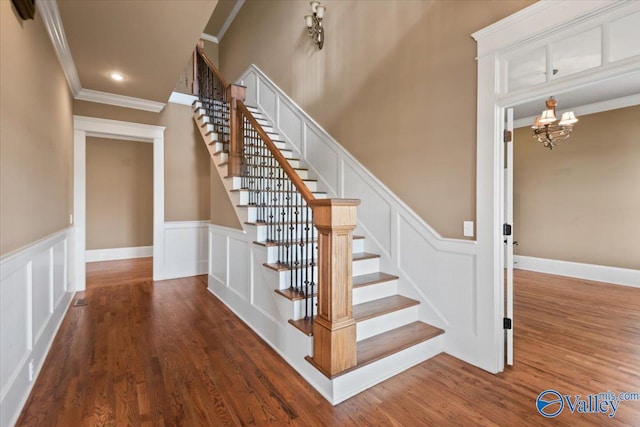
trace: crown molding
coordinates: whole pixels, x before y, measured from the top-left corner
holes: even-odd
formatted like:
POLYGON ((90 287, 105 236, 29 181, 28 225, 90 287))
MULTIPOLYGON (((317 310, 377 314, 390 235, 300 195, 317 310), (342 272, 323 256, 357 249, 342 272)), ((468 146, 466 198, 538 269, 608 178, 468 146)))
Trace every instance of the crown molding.
POLYGON ((201 39, 205 40, 218 44, 219 42, 218 38, 217 37, 206 33, 202 33, 201 35, 201 39))
POLYGON ((158 112, 162 111, 166 104, 164 103, 138 98, 87 89, 81 89, 74 99, 85 101, 100 103, 122 107, 136 109, 158 113, 158 112))
POLYGON ((53 44, 56 53, 71 91, 74 97, 78 95, 82 89, 79 76, 71 54, 62 23, 57 4, 55 0, 38 0, 36 6, 38 11, 42 17, 45 27, 53 44))
POLYGON ((235 5, 216 37, 220 42, 225 34, 239 12, 241 8, 244 4, 246 0, 237 0, 235 5))

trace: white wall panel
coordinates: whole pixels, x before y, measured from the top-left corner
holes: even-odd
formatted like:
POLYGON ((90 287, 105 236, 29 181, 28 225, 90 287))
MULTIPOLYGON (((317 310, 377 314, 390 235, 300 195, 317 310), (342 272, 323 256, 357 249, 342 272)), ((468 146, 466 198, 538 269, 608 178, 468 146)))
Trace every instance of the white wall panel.
POLYGON ((208 248, 207 221, 183 221, 178 222, 165 222, 165 239, 164 258, 165 279, 170 279, 184 277, 188 277, 207 273, 208 269, 208 248))
POLYGON ((386 255, 390 257, 391 239, 391 206, 370 184, 357 173, 353 169, 350 165, 345 165, 343 182, 344 190, 344 197, 361 199, 361 203, 357 211, 358 223, 362 224, 371 234, 381 246, 386 255))
POLYGON ((257 77, 256 73, 248 73, 240 83, 241 84, 246 86, 246 97, 245 102, 247 105, 256 106, 257 104, 257 77))
POLYGON ((52 294, 51 267, 49 250, 40 252, 33 257, 32 262, 32 281, 33 285, 32 294, 32 312, 33 320, 34 342, 38 341, 43 330, 47 323, 52 312, 51 308, 53 295, 52 294))
POLYGON ((269 87, 265 85, 258 85, 258 104, 264 111, 268 115, 272 122, 277 123, 277 100, 276 95, 274 90, 269 87))
POLYGON ((229 241, 229 256, 231 261, 229 265, 228 287, 246 300, 250 300, 251 274, 251 255, 248 242, 230 238, 229 241))
POLYGON ((227 261, 228 253, 227 236, 214 232, 210 230, 209 235, 209 243, 210 247, 209 258, 209 275, 214 277, 219 283, 226 285, 227 283, 227 261))
POLYGON ((302 130, 303 132, 302 121, 290 106, 280 98, 278 98, 279 108, 279 114, 277 126, 278 126, 282 134, 286 139, 289 142, 296 148, 299 153, 303 153, 303 149, 302 145, 303 141, 302 130))
POLYGON ((337 153, 330 149, 328 147, 321 136, 313 127, 306 126, 305 131, 306 138, 305 141, 305 159, 313 170, 317 173, 320 180, 328 186, 328 193, 334 197, 338 195, 339 187, 339 179, 338 175, 339 169, 339 159, 337 153))
POLYGON ((6 256, 0 259, 0 427, 12 426, 17 419, 49 350, 51 344, 74 294, 65 290, 74 286, 66 283, 69 260, 67 247, 72 228, 67 228, 6 256), (33 370, 33 377, 29 373, 31 365, 33 370))
POLYGON ((0 398, 4 398, 10 384, 11 377, 16 373, 17 368, 29 352, 30 342, 30 322, 28 318, 30 312, 29 307, 30 265, 25 265, 7 277, 2 279, 2 284, 0 290, 0 356, 0 398))
POLYGON ((58 307, 66 291, 67 281, 66 259, 67 255, 67 248, 66 241, 53 245, 53 303, 54 309, 58 307))

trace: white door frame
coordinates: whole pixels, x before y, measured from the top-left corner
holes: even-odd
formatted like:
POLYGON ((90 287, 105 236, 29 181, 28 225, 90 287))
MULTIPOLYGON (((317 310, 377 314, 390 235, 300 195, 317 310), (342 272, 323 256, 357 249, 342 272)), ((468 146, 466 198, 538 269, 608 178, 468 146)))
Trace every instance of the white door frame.
POLYGON ((72 282, 76 291, 83 291, 86 287, 85 252, 86 248, 86 140, 87 136, 151 143, 153 144, 153 280, 162 280, 164 273, 164 135, 165 127, 74 115, 74 202, 73 213, 74 217, 72 261, 73 265, 71 270, 74 275, 72 282))
POLYGON ((488 344, 477 351, 477 365, 495 373, 504 371, 504 333, 502 320, 504 316, 503 270, 504 266, 502 229, 503 219, 504 175, 503 171, 504 147, 502 140, 504 109, 530 101, 585 87, 596 82, 640 71, 640 58, 636 57, 599 67, 505 95, 500 95, 500 55, 506 51, 522 47, 546 37, 552 37, 564 31, 593 23, 610 12, 617 13, 624 8, 634 10, 640 5, 635 2, 616 2, 604 0, 542 0, 472 35, 478 43, 478 71, 476 209, 478 255, 476 269, 478 302, 477 307, 479 332, 488 344))

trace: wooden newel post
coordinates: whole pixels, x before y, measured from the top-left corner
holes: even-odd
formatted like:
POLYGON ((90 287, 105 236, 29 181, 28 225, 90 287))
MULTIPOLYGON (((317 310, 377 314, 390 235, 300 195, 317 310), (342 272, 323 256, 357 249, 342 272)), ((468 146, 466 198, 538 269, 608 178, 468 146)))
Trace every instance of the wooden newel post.
POLYGON ((311 362, 329 378, 356 365, 356 324, 353 318, 352 297, 352 232, 356 225, 356 209, 361 201, 350 199, 317 199, 309 203, 313 210, 314 222, 318 232, 318 311, 313 324, 314 354, 311 362))
POLYGON ((230 132, 228 170, 228 176, 240 176, 242 172, 242 157, 243 149, 242 126, 242 118, 237 109, 237 100, 245 101, 246 97, 246 86, 231 84, 228 89, 228 98, 230 101, 230 132))

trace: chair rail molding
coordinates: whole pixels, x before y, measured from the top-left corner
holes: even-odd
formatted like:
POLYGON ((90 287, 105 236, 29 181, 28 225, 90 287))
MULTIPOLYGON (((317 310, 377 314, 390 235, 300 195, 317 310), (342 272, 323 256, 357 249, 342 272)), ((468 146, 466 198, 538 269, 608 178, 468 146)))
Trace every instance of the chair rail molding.
POLYGON ((477 334, 478 295, 476 291, 476 242, 442 237, 349 153, 255 65, 250 65, 235 82, 247 86, 247 104, 260 107, 275 130, 296 152, 323 185, 330 197, 360 199, 362 203, 358 210, 358 222, 354 234, 365 235, 366 251, 381 254, 381 269, 400 276, 399 289, 401 294, 420 301, 420 320, 446 330, 445 351, 470 363, 479 364, 474 355, 478 347, 483 345, 477 334))

